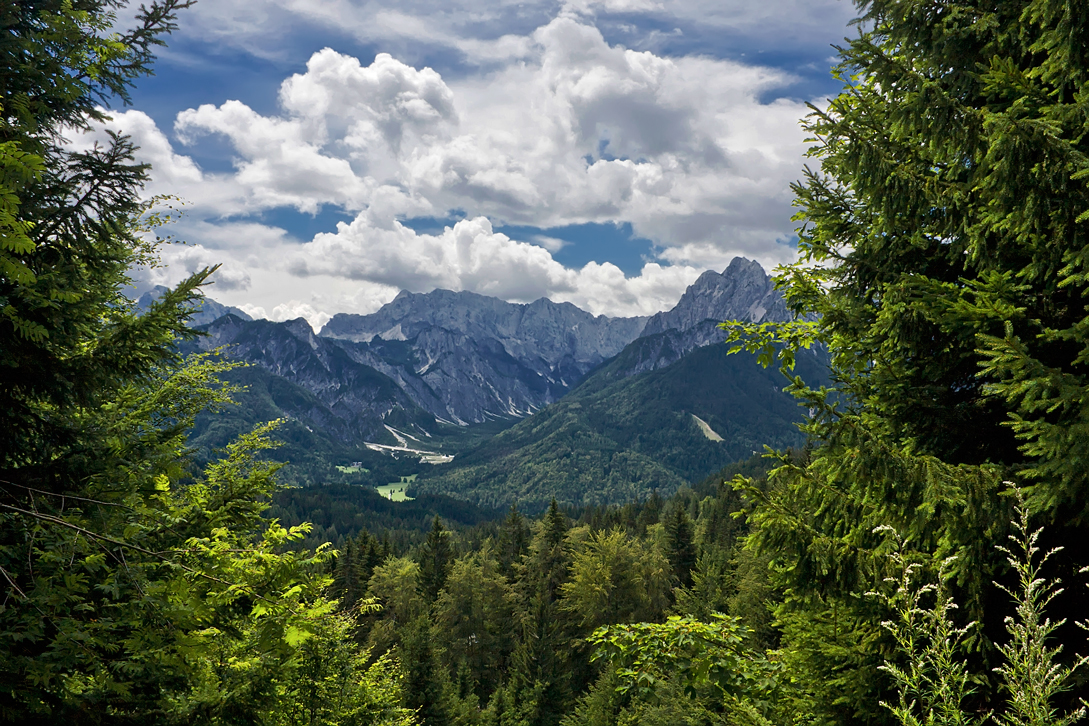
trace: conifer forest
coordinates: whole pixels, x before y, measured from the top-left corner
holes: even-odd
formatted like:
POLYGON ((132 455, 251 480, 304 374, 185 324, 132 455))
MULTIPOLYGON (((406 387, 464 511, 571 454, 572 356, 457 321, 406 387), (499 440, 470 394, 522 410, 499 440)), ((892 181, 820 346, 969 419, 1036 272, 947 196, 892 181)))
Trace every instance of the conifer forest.
MULTIPOLYGON (((766 449, 707 476, 618 505, 571 502, 493 508, 429 492, 392 503, 352 481, 356 467, 322 470, 326 483, 283 479, 275 452, 284 421, 253 422, 211 457, 190 436, 240 396, 241 363, 195 345, 205 333, 187 323, 216 268, 202 268, 140 310, 124 293, 135 266, 156 264, 173 200, 144 193, 150 172, 124 134, 84 149, 67 140, 124 106, 194 2, 160 0, 132 9, 122 0, 4 0, 0 16, 0 720, 16 724, 532 726, 1063 725, 1085 721, 1089 707, 1089 1, 1069 0, 855 0, 858 22, 837 52, 839 93, 803 118, 811 149, 794 185, 798 258, 774 274, 792 321, 722 320, 722 348, 778 380, 805 413, 798 445, 766 449), (828 375, 802 377, 800 355, 827 355, 828 375)), ((411 493, 414 475, 390 459, 388 475, 411 493)))

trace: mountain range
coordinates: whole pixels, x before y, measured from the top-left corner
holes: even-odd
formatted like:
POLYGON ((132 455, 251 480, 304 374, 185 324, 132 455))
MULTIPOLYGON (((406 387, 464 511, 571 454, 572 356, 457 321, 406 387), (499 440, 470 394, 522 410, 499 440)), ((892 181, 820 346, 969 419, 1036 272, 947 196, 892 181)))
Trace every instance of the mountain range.
MULTIPOLYGON (((758 263, 736 257, 722 273, 707 271, 691 285, 674 308, 647 318, 595 316, 570 304, 543 299, 524 305, 470 293, 439 290, 424 294, 403 292, 372 315, 336 315, 317 334, 304 319, 282 322, 251 320, 206 300, 201 313, 214 312, 198 327, 206 333, 191 350, 221 349, 227 357, 252 364, 229 375, 247 388, 237 408, 201 418, 192 438, 197 448, 222 446, 234 432, 267 418, 285 418, 286 457, 296 463, 296 484, 321 483, 349 461, 372 473, 376 484, 393 473, 418 476, 409 493, 444 493, 493 507, 517 503, 530 510, 544 506, 553 497, 570 504, 606 503, 644 497, 657 488, 664 494, 768 445, 782 447, 800 444, 800 409, 781 389, 785 383, 779 372, 762 369, 748 355, 728 355, 718 323, 724 320, 782 321, 790 318, 782 298, 758 263)), ((798 362, 802 377, 820 378, 824 371, 818 353, 798 362)))

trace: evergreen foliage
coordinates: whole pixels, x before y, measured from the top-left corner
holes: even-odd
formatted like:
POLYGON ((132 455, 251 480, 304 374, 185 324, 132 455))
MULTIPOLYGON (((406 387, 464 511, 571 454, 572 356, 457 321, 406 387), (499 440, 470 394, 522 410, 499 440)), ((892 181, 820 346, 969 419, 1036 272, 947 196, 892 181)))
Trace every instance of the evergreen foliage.
POLYGON ((529 529, 524 519, 513 504, 507 518, 504 522, 499 534, 497 543, 500 569, 505 576, 511 577, 513 573, 513 565, 521 560, 527 551, 529 544, 530 534, 529 529))
POLYGON ((133 161, 134 146, 117 134, 87 151, 74 151, 63 136, 106 119, 102 106, 126 98, 131 82, 149 72, 152 54, 189 0, 157 0, 135 12, 135 29, 115 32, 121 0, 43 0, 0 5, 0 371, 0 572, 5 592, 0 608, 0 720, 17 723, 144 724, 201 723, 356 723, 408 725, 415 717, 400 707, 399 666, 389 657, 368 665, 368 654, 339 644, 353 622, 333 613, 337 604, 325 597, 330 549, 284 552, 309 531, 304 524, 287 529, 265 517, 277 467, 259 459, 275 423, 260 426, 226 445, 220 456, 192 463, 185 433, 205 407, 226 405, 231 391, 218 380, 231 367, 201 355, 181 360, 176 347, 194 335, 185 322, 212 270, 201 270, 138 314, 123 294, 131 267, 156 263, 154 229, 166 219, 140 196, 149 169, 133 161))
MULTIPOLYGON (((985 3, 862 1, 859 35, 840 51, 843 92, 807 119, 818 164, 795 189, 801 210, 800 261, 778 277, 793 310, 814 322, 732 327, 737 346, 792 365, 797 347, 820 342, 831 351, 834 390, 812 390, 796 379, 794 390, 815 413, 805 429, 815 445, 805 460, 784 460, 767 487, 746 489, 753 502, 751 546, 769 561, 785 599, 776 609, 785 663, 809 691, 798 700, 797 711, 822 723, 877 723, 889 717, 877 704, 889 698, 891 683, 880 667, 896 646, 880 623, 891 616, 884 605, 864 596, 889 574, 879 527, 892 526, 917 551, 950 565, 950 596, 960 604, 959 617, 981 624, 965 636, 970 669, 978 680, 969 696, 970 708, 986 711, 1001 693, 994 671, 1009 609, 997 605, 994 584, 1008 565, 999 549, 1012 517, 1007 480, 1024 486, 1031 510, 1050 521, 1048 547, 1085 542, 1087 499, 1085 329, 1089 157, 1085 119, 1087 5, 1049 0, 985 3)), ((1066 571, 1085 564, 1084 554, 1067 546, 1048 565, 1066 571)), ((1060 620, 1085 609, 1084 592, 1055 601, 1060 620)))
POLYGON ((447 699, 448 686, 443 670, 432 645, 432 627, 426 616, 420 616, 409 624, 404 633, 401 650, 406 669, 403 695, 405 706, 415 710, 424 725, 431 726, 446 726, 452 722, 447 699))
POLYGON ((665 540, 666 555, 674 577, 683 588, 692 585, 692 571, 696 565, 697 553, 694 542, 691 521, 685 508, 677 505, 665 524, 665 540))
POLYGON ((442 525, 440 518, 436 516, 433 522, 433 527, 421 549, 420 556, 420 589, 427 603, 433 603, 444 588, 453 559, 453 554, 449 541, 449 534, 442 525))

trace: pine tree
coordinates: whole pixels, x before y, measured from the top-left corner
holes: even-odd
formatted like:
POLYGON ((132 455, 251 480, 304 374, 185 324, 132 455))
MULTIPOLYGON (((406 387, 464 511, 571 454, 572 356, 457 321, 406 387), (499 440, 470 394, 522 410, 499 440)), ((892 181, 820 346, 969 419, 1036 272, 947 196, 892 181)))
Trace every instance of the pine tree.
POLYGON ((364 576, 359 548, 357 542, 348 537, 335 562, 334 575, 332 590, 333 595, 339 599, 341 608, 347 610, 354 608, 365 592, 367 580, 364 576))
POLYGON ((360 565, 360 575, 364 585, 370 580, 375 568, 383 563, 388 555, 383 549, 380 541, 364 529, 357 538, 357 549, 359 553, 360 565))
MULTIPOLYGON (((1010 518, 1007 480, 1025 484, 1033 510, 1053 522, 1052 536, 1073 545, 1089 539, 1089 406, 1089 377, 1082 352, 1089 341, 1089 225, 1089 137, 1084 132, 1084 99, 1089 89, 1089 5, 1082 1, 940 2, 862 1, 862 32, 841 51, 844 92, 807 119, 819 165, 795 189, 801 209, 800 261, 778 277, 794 310, 808 318, 785 326, 735 326, 766 359, 784 342, 788 365, 799 342, 821 342, 831 350, 835 394, 808 390, 796 379, 794 389, 815 413, 807 429, 816 446, 804 461, 785 458, 766 486, 746 489, 754 504, 750 545, 775 562, 775 582, 789 594, 776 613, 784 633, 784 663, 813 690, 804 702, 820 722, 874 722, 886 717, 877 705, 889 687, 880 666, 891 645, 879 625, 889 615, 864 595, 885 576, 876 527, 891 525, 919 551, 941 559, 955 554, 953 579, 964 616, 984 624, 972 644, 973 667, 983 680, 973 696, 981 709, 994 697, 993 660, 1006 611, 995 605, 994 580, 1004 564, 997 550, 1010 518)), ((1086 564, 1077 547, 1068 547, 1065 568, 1086 564)), ((1071 597, 1060 617, 1085 609, 1071 597)))
POLYGON ((569 663, 565 656, 570 638, 564 631, 565 619, 556 604, 549 600, 542 590, 527 604, 523 616, 521 639, 513 654, 507 701, 512 706, 504 716, 503 726, 556 726, 573 703, 569 663))
POLYGON ((647 527, 658 523, 663 506, 663 500, 655 488, 651 495, 644 504, 640 512, 636 522, 640 535, 644 532, 647 527))
POLYGON ((528 599, 539 596, 548 602, 555 602, 560 593, 560 589, 569 577, 572 558, 566 538, 569 527, 567 518, 559 508, 557 501, 553 499, 542 521, 541 530, 534 538, 531 544, 529 553, 525 559, 525 575, 523 581, 523 589, 528 599))
POLYGON ((490 541, 486 541, 482 549, 456 561, 453 565, 444 590, 435 604, 433 619, 447 660, 466 666, 474 684, 473 689, 480 702, 486 703, 507 670, 515 639, 511 626, 514 615, 511 588, 501 572, 490 541))
MULTIPOLYGON (((205 270, 162 297, 145 315, 137 316, 123 294, 131 267, 154 259, 155 244, 144 240, 141 218, 150 208, 139 196, 149 168, 133 161, 134 146, 127 138, 112 135, 105 145, 81 153, 64 144, 64 133, 86 129, 106 116, 100 106, 125 99, 134 79, 149 73, 154 49, 175 27, 176 13, 192 3, 184 0, 160 0, 136 15, 137 27, 113 37, 114 9, 123 3, 107 0, 85 0, 76 7, 60 2, 6 3, 0 10, 0 283, 0 366, 6 382, 0 389, 0 479, 55 493, 73 493, 91 469, 111 464, 100 422, 84 414, 102 406, 120 391, 172 359, 175 340, 192 335, 184 325, 186 308, 200 295, 196 288, 209 276, 205 270)), ((8 495, 25 504, 27 496, 11 490, 8 495)))
POLYGON ((426 616, 421 616, 407 625, 402 634, 401 658, 405 671, 403 690, 404 706, 416 710, 423 726, 445 726, 451 722, 448 704, 448 693, 449 685, 432 646, 431 626, 426 616))
POLYGON ((569 525, 567 518, 553 498, 524 560, 520 602, 521 616, 519 642, 513 653, 510 680, 508 686, 508 702, 514 706, 506 713, 504 724, 532 726, 554 726, 570 706, 572 695, 570 682, 572 667, 567 657, 575 628, 570 613, 560 608, 558 602, 562 594, 562 588, 571 575, 572 555, 567 540, 569 525))
POLYGON ((433 526, 420 552, 420 584, 421 592, 428 603, 432 603, 437 599, 445 584, 453 558, 453 553, 450 546, 448 533, 442 525, 440 518, 436 516, 433 522, 433 526))
POLYGON ((666 555, 675 578, 681 587, 690 587, 692 583, 692 571, 696 565, 697 557, 697 550, 694 541, 692 524, 685 508, 677 502, 665 524, 666 546, 666 555))
POLYGON ((528 548, 530 536, 529 529, 515 505, 512 505, 507 517, 504 521, 499 533, 498 542, 498 551, 500 570, 508 579, 512 577, 515 565, 520 562, 528 548))

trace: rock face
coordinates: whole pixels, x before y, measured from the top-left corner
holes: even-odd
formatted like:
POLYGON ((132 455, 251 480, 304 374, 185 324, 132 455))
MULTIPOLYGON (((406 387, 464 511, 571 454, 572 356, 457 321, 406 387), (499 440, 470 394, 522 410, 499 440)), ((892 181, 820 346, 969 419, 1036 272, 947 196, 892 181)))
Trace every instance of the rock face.
POLYGON ((556 303, 543 298, 529 304, 511 303, 469 292, 435 291, 419 295, 404 291, 377 312, 369 315, 337 314, 321 330, 321 336, 367 343, 377 336, 387 340, 411 340, 427 328, 437 328, 467 336, 475 340, 494 339, 513 357, 524 360, 538 359, 553 367, 567 358, 577 361, 599 361, 614 355, 639 334, 647 319, 643 317, 615 318, 593 315, 569 303, 556 303))
POLYGON ((338 340, 357 361, 370 365, 396 380, 422 407, 441 419, 459 423, 480 422, 499 417, 519 418, 557 400, 594 368, 623 349, 642 329, 646 319, 597 317, 568 303, 555 303, 544 298, 529 304, 516 304, 472 293, 440 290, 424 294, 403 293, 372 315, 337 315, 321 330, 321 337, 338 340))
POLYGON ((346 443, 369 441, 394 443, 386 424, 401 428, 433 424, 435 419, 425 413, 396 382, 375 369, 357 361, 335 342, 317 337, 305 319, 300 319, 279 323, 264 320, 244 321, 232 315, 227 315, 202 328, 206 334, 195 342, 197 349, 206 350, 227 346, 226 356, 252 364, 309 392, 323 405, 318 406, 312 401, 302 401, 288 412, 309 426, 319 427, 334 437, 346 443))
POLYGON ((613 366, 612 375, 631 375, 668 366, 697 348, 724 341, 727 335, 717 325, 723 321, 738 320, 749 322, 784 322, 792 319, 783 297, 774 287, 774 283, 757 262, 737 256, 721 274, 711 271, 704 272, 686 291, 673 309, 653 315, 647 322, 640 337, 621 354, 623 366, 613 366))
POLYGON ((781 294, 774 288, 774 284, 758 262, 736 257, 722 274, 711 271, 704 272, 687 290, 673 309, 653 315, 647 322, 642 332, 644 337, 670 330, 687 331, 707 321, 743 320, 747 322, 784 321, 790 317, 781 294))

